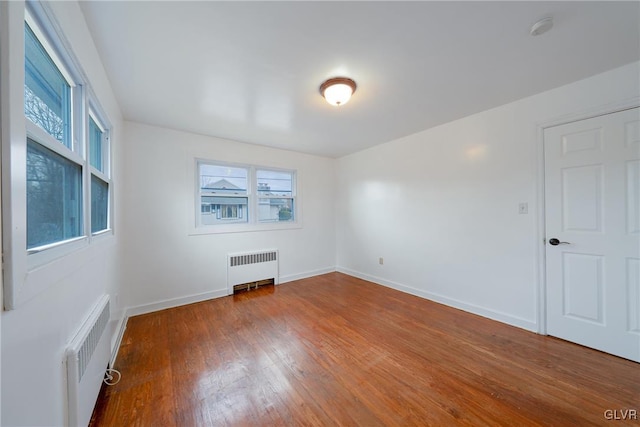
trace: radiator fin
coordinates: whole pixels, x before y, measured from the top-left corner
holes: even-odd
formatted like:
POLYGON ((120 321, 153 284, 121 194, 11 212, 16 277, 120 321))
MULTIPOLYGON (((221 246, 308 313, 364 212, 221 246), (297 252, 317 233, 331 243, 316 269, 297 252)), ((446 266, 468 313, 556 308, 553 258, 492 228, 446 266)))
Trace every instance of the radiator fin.
POLYGON ((90 360, 109 321, 110 315, 110 311, 109 302, 107 302, 101 313, 86 337, 78 353, 78 383, 81 380, 85 372, 87 366, 90 360))
POLYGON ((232 267, 251 264, 261 263, 275 261, 277 260, 277 255, 276 251, 268 251, 270 252, 257 253, 240 255, 230 256, 230 266, 232 267))

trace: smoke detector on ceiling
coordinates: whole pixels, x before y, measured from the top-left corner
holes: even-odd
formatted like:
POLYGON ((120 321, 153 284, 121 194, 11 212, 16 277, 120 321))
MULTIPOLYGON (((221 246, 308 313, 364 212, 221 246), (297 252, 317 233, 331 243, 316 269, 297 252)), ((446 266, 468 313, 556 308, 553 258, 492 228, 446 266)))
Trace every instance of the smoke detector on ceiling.
POLYGON ((553 17, 547 17, 540 20, 533 24, 530 30, 530 36, 537 36, 542 34, 550 30, 553 26, 553 17))

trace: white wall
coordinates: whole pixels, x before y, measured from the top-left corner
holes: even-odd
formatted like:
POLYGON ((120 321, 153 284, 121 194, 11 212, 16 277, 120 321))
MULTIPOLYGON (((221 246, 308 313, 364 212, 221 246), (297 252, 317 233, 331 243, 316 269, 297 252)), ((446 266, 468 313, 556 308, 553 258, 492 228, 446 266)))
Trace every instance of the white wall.
POLYGON ((226 254, 232 252, 276 248, 280 250, 280 273, 281 281, 332 271, 335 267, 334 160, 320 157, 225 140, 135 123, 126 122, 125 135, 127 150, 125 165, 126 192, 125 197, 126 212, 122 231, 124 242, 124 299, 132 314, 216 296, 226 295, 226 254), (303 227, 295 229, 200 235, 189 235, 194 220, 195 174, 195 158, 199 158, 298 170, 298 193, 302 204, 303 227))
POLYGON ((336 160, 278 150, 133 123, 124 123, 78 5, 74 2, 50 2, 51 7, 90 80, 94 90, 112 122, 114 151, 115 236, 38 270, 43 280, 50 282, 46 291, 13 311, 1 313, 2 425, 63 425, 66 421, 63 351, 95 299, 104 292, 111 293, 116 320, 127 306, 131 314, 226 293, 226 253, 275 247, 281 251, 280 271, 283 281, 333 270, 336 263, 341 270, 531 329, 536 327, 537 246, 536 217, 537 144, 536 123, 638 95, 638 63, 336 160), (202 235, 189 235, 194 193, 193 157, 299 170, 304 227, 288 230, 202 235), (517 203, 529 202, 529 215, 517 215, 517 203), (386 260, 379 266, 378 256, 386 260))
MULTIPOLYGON (((93 305, 103 293, 109 293, 113 296, 118 292, 119 274, 119 240, 118 233, 73 254, 46 265, 31 273, 39 276, 42 281, 47 283, 46 291, 21 305, 15 310, 1 312, 2 345, 1 362, 1 387, 2 391, 1 424, 9 426, 28 425, 58 426, 66 424, 66 371, 63 362, 64 350, 93 305)), ((89 79, 92 87, 113 125, 112 135, 114 172, 113 186, 116 214, 115 229, 119 229, 122 213, 119 195, 122 190, 120 177, 122 130, 121 114, 79 7, 76 2, 51 2, 49 4, 89 79)), ((19 26, 23 16, 19 12, 16 17, 19 26)), ((121 308, 114 306, 113 310, 116 317, 121 308)), ((10 7, 21 8, 21 3, 12 3, 10 7)), ((23 67, 23 63, 14 63, 14 67, 23 67)), ((23 82, 16 82, 22 88, 23 82)))
POLYGON ((538 212, 539 146, 538 124, 632 98, 640 95, 638 62, 618 69, 341 158, 337 163, 337 264, 339 270, 531 330, 537 330, 538 245, 542 238, 538 230, 538 212), (529 215, 518 215, 518 202, 528 202, 529 215), (384 265, 379 265, 378 257, 384 257, 384 265))

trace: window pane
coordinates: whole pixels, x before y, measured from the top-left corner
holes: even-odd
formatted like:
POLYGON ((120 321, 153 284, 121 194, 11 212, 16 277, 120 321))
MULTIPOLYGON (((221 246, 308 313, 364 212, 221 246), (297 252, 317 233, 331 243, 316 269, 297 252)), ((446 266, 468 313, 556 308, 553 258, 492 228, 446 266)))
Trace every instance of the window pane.
POLYGON ((82 167, 70 161, 28 138, 27 145, 27 249, 77 237, 82 235, 82 167))
POLYGON ((200 184, 202 193, 213 194, 247 194, 248 170, 244 168, 240 168, 224 166, 202 164, 200 167, 200 184))
POLYGON ((290 172, 263 170, 256 170, 257 184, 257 190, 259 195, 280 196, 291 197, 293 194, 293 174, 290 172))
POLYGON ((71 101, 70 103, 71 88, 29 26, 25 22, 25 114, 28 118, 66 146, 71 148, 70 124, 71 101))
POLYGON ((208 225, 238 223, 244 223, 248 222, 248 197, 228 197, 206 196, 201 196, 201 225, 208 225))
POLYGON ((287 198, 260 198, 258 202, 258 220, 261 222, 279 222, 294 221, 294 203, 293 199, 287 198))
POLYGON ((102 144, 103 133, 93 119, 90 116, 89 121, 89 140, 90 162, 91 166, 104 173, 103 167, 102 144))
POLYGON ((91 177, 91 232, 94 233, 108 229, 108 214, 109 184, 93 175, 91 177))

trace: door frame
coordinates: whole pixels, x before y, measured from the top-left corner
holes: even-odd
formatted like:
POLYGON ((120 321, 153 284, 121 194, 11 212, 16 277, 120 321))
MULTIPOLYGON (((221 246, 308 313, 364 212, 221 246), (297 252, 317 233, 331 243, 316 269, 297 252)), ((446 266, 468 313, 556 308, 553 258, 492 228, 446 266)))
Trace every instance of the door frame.
POLYGON ((546 230, 545 215, 546 211, 545 202, 545 167, 544 144, 544 131, 548 128, 615 113, 635 108, 640 107, 640 96, 636 96, 619 102, 606 104, 578 112, 555 117, 536 124, 536 190, 537 206, 536 237, 537 277, 536 302, 537 308, 536 315, 537 333, 541 335, 547 335, 546 272, 546 230))

